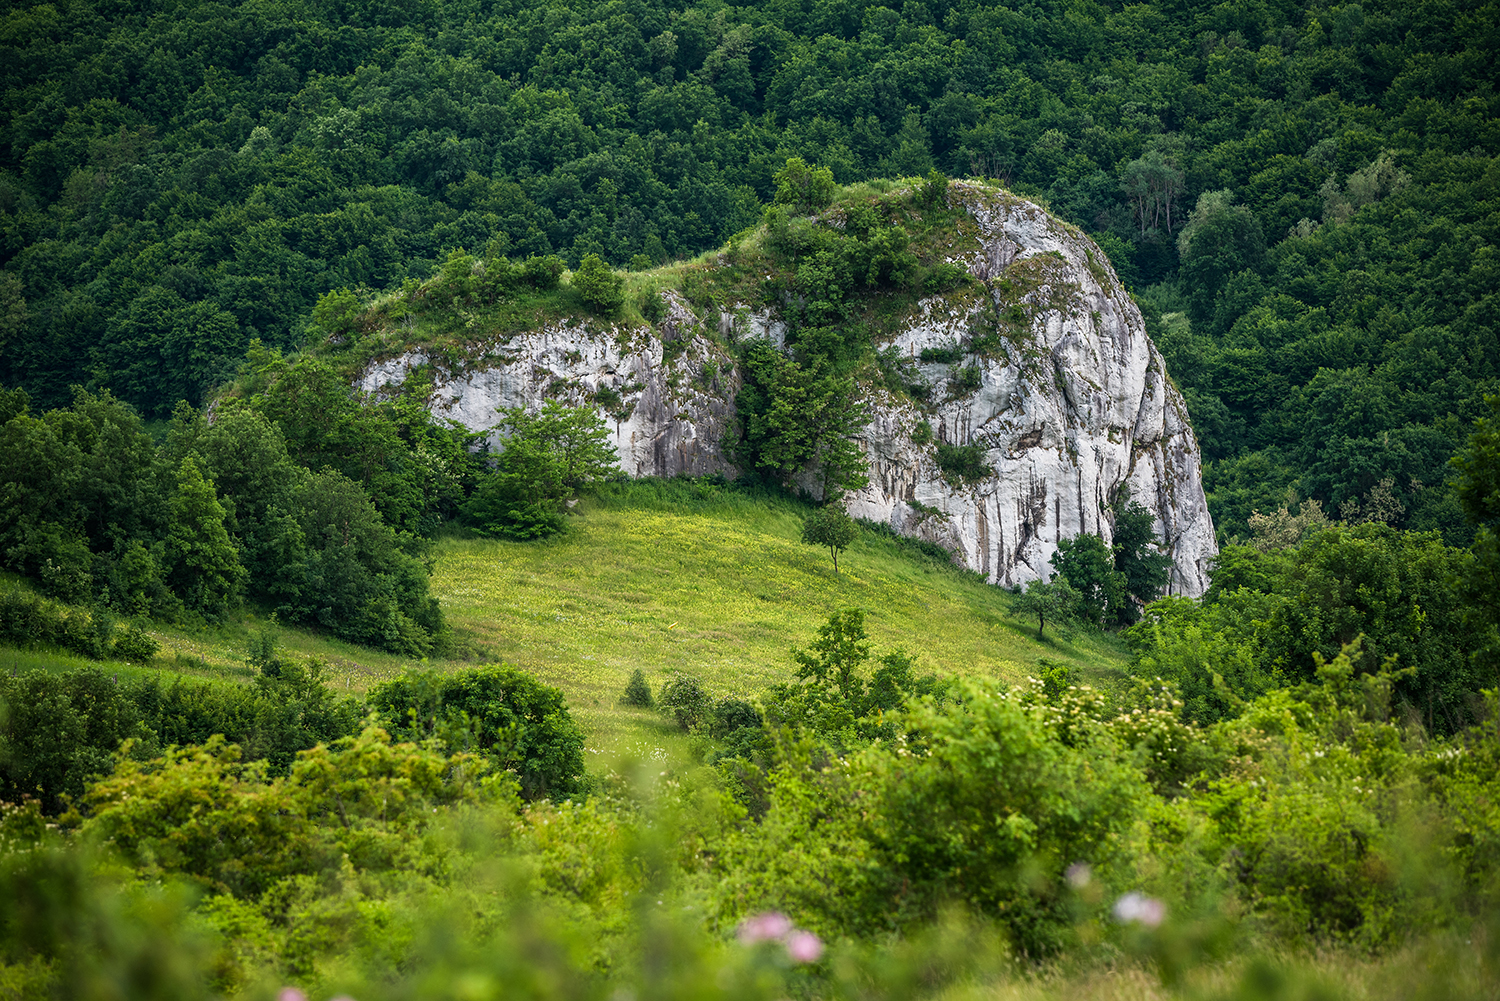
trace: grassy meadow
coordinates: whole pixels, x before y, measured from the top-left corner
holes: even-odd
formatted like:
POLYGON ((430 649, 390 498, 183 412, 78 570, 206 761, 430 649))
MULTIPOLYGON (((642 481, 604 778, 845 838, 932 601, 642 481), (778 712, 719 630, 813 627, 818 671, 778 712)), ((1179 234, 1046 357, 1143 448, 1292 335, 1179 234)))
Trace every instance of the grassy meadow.
MULTIPOLYGON (((1106 686, 1122 676, 1125 653, 1120 641, 1091 630, 1049 631, 1039 643, 1034 621, 1012 617, 1008 593, 906 541, 866 529, 841 557, 837 575, 827 552, 799 542, 803 506, 783 497, 755 496, 706 483, 646 481, 608 485, 579 504, 565 536, 528 544, 450 535, 436 544, 432 587, 468 655, 462 660, 433 659, 426 666, 444 672, 480 660, 510 662, 563 689, 595 753, 653 756, 683 740, 660 714, 621 706, 618 699, 633 669, 640 666, 655 691, 674 670, 698 674, 712 694, 754 698, 766 687, 791 676, 790 648, 807 645, 833 610, 862 607, 876 656, 900 646, 915 655, 922 671, 1021 680, 1043 659, 1070 665, 1079 679, 1106 686)), ((255 674, 245 661, 250 639, 269 626, 264 616, 244 611, 219 624, 193 629, 151 624, 161 649, 150 668, 106 661, 105 669, 124 674, 150 669, 245 683, 255 674)), ((334 691, 355 695, 414 666, 414 661, 290 626, 270 626, 286 655, 321 658, 334 691)), ((64 653, 0 648, 0 670, 66 670, 100 663, 64 653)))
POLYGON ((541 544, 449 538, 438 549, 432 586, 452 624, 497 658, 515 664, 562 688, 596 746, 657 731, 659 717, 617 705, 631 670, 640 667, 655 690, 674 670, 697 674, 712 694, 750 697, 791 675, 790 647, 809 643, 832 611, 847 607, 863 608, 875 655, 900 647, 915 655, 922 671, 1022 680, 1042 658, 1071 665, 1080 679, 1106 684, 1120 674, 1124 648, 1098 633, 1074 633, 1068 642, 1051 634, 1038 643, 1034 623, 1009 616, 1009 594, 898 539, 867 531, 841 556, 836 574, 827 551, 800 543, 802 509, 790 501, 758 498, 703 485, 642 483, 617 486, 581 503, 567 535, 541 544))

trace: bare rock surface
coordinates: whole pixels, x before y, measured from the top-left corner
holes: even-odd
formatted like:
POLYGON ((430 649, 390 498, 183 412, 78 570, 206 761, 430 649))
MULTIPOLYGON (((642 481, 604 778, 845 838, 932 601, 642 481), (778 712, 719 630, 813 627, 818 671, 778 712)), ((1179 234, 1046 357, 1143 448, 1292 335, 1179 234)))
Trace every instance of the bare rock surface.
MULTIPOLYGON (((979 280, 957 293, 926 299, 878 348, 896 350, 929 388, 926 405, 867 386, 868 424, 863 435, 871 484, 848 498, 850 514, 888 524, 900 534, 931 540, 995 584, 1010 585, 1048 577, 1058 541, 1088 531, 1112 538, 1112 508, 1123 488, 1154 513, 1159 540, 1175 561, 1171 592, 1198 596, 1208 585, 1208 563, 1217 551, 1202 486, 1199 449, 1183 404, 1135 306, 1100 251, 1080 232, 1026 201, 989 188, 954 182, 948 197, 968 209, 978 231, 977 247, 956 250, 951 259, 979 280), (974 481, 946 478, 935 457, 939 444, 981 446, 988 475, 974 481), (924 348, 931 356, 960 354, 956 362, 922 362, 924 348)), ((723 342, 756 336, 781 346, 786 327, 771 312, 733 304, 713 319, 697 315, 684 300, 670 293, 667 314, 653 329, 593 321, 547 326, 488 344, 463 370, 435 370, 434 412, 477 430, 493 426, 497 408, 536 404, 548 397, 598 406, 612 430, 622 469, 632 475, 733 474, 734 398, 741 382, 723 342)), ((361 389, 376 393, 430 360, 418 349, 371 366, 360 380, 361 389)))

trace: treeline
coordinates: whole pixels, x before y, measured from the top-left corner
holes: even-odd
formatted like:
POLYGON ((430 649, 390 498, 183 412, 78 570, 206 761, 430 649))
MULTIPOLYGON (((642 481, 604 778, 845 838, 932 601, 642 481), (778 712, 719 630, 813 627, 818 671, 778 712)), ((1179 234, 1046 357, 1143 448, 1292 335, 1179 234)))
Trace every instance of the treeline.
POLYGON ((226 401, 210 421, 185 403, 177 408, 161 443, 152 440, 135 410, 110 395, 79 391, 72 406, 32 415, 24 391, 6 391, 0 438, 0 545, 4 567, 34 580, 47 594, 66 602, 94 606, 107 615, 193 621, 216 620, 248 600, 288 622, 311 624, 350 640, 418 657, 446 648, 451 638, 436 599, 430 596, 425 539, 444 516, 451 516, 484 468, 482 455, 468 450, 474 436, 435 422, 414 403, 375 403, 361 398, 315 361, 288 365, 264 353, 257 357, 264 389, 249 403, 226 401))
POLYGON ((0 812, 34 803, 43 814, 57 816, 81 808, 86 787, 123 767, 136 768, 177 748, 230 746, 231 760, 263 769, 252 781, 288 776, 299 756, 317 746, 347 742, 377 722, 398 739, 421 742, 449 754, 466 754, 512 776, 516 791, 528 800, 549 796, 561 800, 586 790, 581 733, 559 691, 506 664, 471 668, 444 675, 415 671, 377 686, 363 699, 335 694, 326 684, 326 665, 314 657, 304 662, 278 653, 273 634, 263 632, 251 641, 248 663, 255 673, 253 684, 245 685, 150 672, 122 679, 93 667, 58 673, 27 671, 0 676, 0 812))
POLYGON ((1169 597, 1147 606, 1143 620, 1127 631, 1138 673, 1166 678, 1181 688, 1185 717, 1205 725, 1238 716, 1253 699, 1275 690, 1313 682, 1341 655, 1349 663, 1356 683, 1379 686, 1392 711, 1428 732, 1455 735, 1485 717, 1500 674, 1500 397, 1489 397, 1491 415, 1480 422, 1453 464, 1457 488, 1449 497, 1466 516, 1476 541, 1469 548, 1448 547, 1439 533, 1400 531, 1378 522, 1351 523, 1330 520, 1316 500, 1252 517, 1249 544, 1225 546, 1214 561, 1211 586, 1201 601, 1169 597))
POLYGON ((1496 6, 1473 0, 1414 5, 1031 4, 1022 10, 991 3, 706 5, 556 2, 547 4, 300 5, 296 11, 245 3, 133 8, 75 1, 10 10, 0 40, 5 123, 0 164, 0 367, 48 408, 66 404, 72 383, 111 391, 156 417, 232 374, 251 339, 294 347, 317 296, 331 289, 379 289, 429 274, 454 249, 646 266, 705 250, 759 220, 789 156, 827 166, 835 183, 941 171, 1000 178, 1092 232, 1140 296, 1205 443, 1212 509, 1228 535, 1247 535, 1250 512, 1271 509, 1290 486, 1336 509, 1362 509, 1387 479, 1393 523, 1467 542, 1462 520, 1436 489, 1483 392, 1496 388, 1494 275, 1496 6))

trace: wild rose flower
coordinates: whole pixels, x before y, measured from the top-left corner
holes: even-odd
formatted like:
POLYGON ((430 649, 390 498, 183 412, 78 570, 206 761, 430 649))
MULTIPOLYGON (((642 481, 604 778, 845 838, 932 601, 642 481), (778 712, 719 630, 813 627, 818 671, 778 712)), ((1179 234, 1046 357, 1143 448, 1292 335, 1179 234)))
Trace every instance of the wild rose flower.
POLYGON ((781 939, 792 931, 793 927, 789 918, 778 912, 766 912, 748 918, 740 924, 737 933, 740 943, 747 945, 781 939))
POLYGON ((1087 862, 1075 862, 1065 870, 1065 879, 1073 889, 1081 889, 1091 883, 1092 873, 1091 868, 1087 862))
POLYGON ((1164 902, 1137 892, 1132 892, 1121 896, 1114 906, 1114 915, 1120 923, 1138 923, 1150 928, 1158 927, 1164 919, 1167 907, 1164 902))
POLYGON ((789 957, 796 963, 809 963, 817 961, 823 953, 824 949, 822 942, 814 933, 802 930, 797 930, 790 933, 785 940, 785 944, 789 957))

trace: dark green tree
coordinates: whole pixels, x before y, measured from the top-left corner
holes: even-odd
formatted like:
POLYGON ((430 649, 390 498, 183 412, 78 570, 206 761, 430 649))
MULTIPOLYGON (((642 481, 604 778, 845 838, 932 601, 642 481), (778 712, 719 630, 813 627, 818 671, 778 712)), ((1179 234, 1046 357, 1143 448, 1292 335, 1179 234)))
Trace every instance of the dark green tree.
POLYGON ((868 418, 858 400, 852 377, 838 377, 827 365, 817 364, 809 368, 790 360, 762 342, 754 342, 745 353, 746 384, 735 401, 741 424, 741 448, 756 469, 778 482, 788 485, 801 471, 810 470, 819 478, 824 501, 836 498, 842 491, 866 486, 868 464, 857 440, 868 418))
POLYGON ((532 412, 522 408, 506 409, 496 429, 506 438, 493 470, 480 481, 464 510, 469 520, 486 533, 520 540, 542 538, 562 531, 567 503, 588 485, 614 473, 617 451, 608 441, 609 431, 594 409, 587 407, 570 407, 551 399, 532 412))
POLYGON ((621 703, 628 706, 640 708, 650 708, 654 706, 655 702, 650 686, 640 668, 636 668, 632 672, 629 680, 622 694, 621 703))
POLYGON ((198 458, 189 455, 182 460, 176 471, 176 488, 170 499, 168 532, 162 546, 161 564, 166 582, 189 610, 211 618, 220 617, 238 602, 247 576, 234 543, 225 527, 225 512, 217 497, 212 480, 205 479, 198 458))
POLYGON ((1158 598, 1167 587, 1173 562, 1170 556, 1159 551, 1154 529, 1155 517, 1147 508, 1129 499, 1128 491, 1121 496, 1123 509, 1116 512, 1113 537, 1114 568, 1123 576, 1124 590, 1129 600, 1121 601, 1112 611, 1115 624, 1124 628, 1139 619, 1140 607, 1158 598))
POLYGON ((1115 569, 1113 553, 1099 535, 1083 534, 1071 539, 1060 540, 1050 562, 1078 595, 1077 615, 1091 623, 1103 625, 1122 603, 1128 600, 1124 575, 1115 569))
POLYGON ((809 166, 801 157, 791 157, 774 176, 776 204, 789 205, 794 211, 805 214, 818 211, 830 204, 837 188, 830 168, 809 166))
POLYGON ((393 735, 406 739, 437 738, 452 752, 471 751, 489 757, 498 767, 514 771, 525 797, 563 799, 584 789, 583 733, 571 716, 563 692, 510 665, 498 664, 443 675, 414 671, 374 689, 369 704, 379 712, 393 735))

